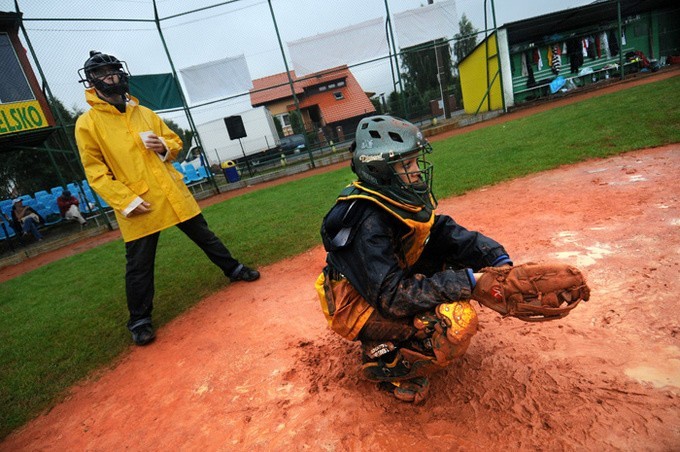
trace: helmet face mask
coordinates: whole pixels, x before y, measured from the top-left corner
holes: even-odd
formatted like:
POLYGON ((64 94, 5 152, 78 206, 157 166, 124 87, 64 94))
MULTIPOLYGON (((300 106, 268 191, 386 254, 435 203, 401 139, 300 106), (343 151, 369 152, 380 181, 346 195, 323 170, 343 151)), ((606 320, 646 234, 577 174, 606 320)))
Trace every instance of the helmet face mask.
POLYGON ((436 208, 436 200, 432 192, 433 164, 426 159, 432 148, 416 126, 400 119, 388 116, 373 116, 362 119, 358 126, 355 138, 355 149, 352 161, 352 168, 360 180, 372 188, 393 199, 410 205, 425 206, 432 209, 436 208))
POLYGON ((81 79, 78 81, 84 84, 86 88, 94 88, 107 96, 111 96, 118 95, 123 96, 129 91, 129 74, 125 61, 120 61, 114 56, 95 51, 91 51, 90 56, 78 73, 81 79), (110 79, 111 83, 107 83, 106 79, 110 79))

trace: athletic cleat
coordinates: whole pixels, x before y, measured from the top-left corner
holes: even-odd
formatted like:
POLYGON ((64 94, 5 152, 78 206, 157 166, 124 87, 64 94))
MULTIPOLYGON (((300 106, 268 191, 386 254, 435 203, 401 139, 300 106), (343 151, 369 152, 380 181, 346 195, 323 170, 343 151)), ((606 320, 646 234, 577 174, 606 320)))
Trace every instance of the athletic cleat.
POLYGON ((135 344, 139 346, 143 346, 148 344, 152 342, 155 338, 155 332, 152 325, 150 323, 146 323, 135 328, 131 330, 132 339, 135 344))
POLYGON ((240 270, 235 275, 230 278, 232 282, 239 281, 251 282, 256 280, 260 278, 260 273, 256 270, 250 268, 246 266, 242 266, 240 270))
POLYGON ((362 365, 362 373, 367 380, 375 382, 390 382, 395 380, 402 379, 409 374, 411 370, 410 365, 402 356, 398 351, 383 356, 379 359, 366 362, 362 365))
POLYGON ((403 401, 418 404, 423 403, 429 392, 430 383, 426 377, 421 376, 405 381, 397 381, 389 383, 394 386, 393 393, 396 398, 403 401))

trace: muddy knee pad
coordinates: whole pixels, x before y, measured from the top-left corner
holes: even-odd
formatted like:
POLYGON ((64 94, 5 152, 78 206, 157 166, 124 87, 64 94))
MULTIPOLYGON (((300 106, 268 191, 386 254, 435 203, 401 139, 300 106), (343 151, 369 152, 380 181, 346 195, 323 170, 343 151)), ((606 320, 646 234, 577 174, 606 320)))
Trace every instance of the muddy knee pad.
POLYGON ((445 367, 465 354, 471 339, 478 330, 478 320, 476 312, 468 301, 439 304, 434 311, 422 314, 414 318, 414 325, 419 331, 416 336, 419 336, 424 343, 428 343, 434 355, 433 364, 440 367, 445 367))

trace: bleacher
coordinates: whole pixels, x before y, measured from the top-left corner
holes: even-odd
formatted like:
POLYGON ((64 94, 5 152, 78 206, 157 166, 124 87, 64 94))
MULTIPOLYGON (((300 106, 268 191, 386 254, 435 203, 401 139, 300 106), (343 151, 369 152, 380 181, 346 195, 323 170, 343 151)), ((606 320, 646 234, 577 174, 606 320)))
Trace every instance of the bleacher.
MULTIPOLYGON (((23 204, 36 210, 45 221, 39 228, 44 229, 57 227, 61 224, 72 223, 76 220, 65 220, 61 216, 57 202, 57 198, 62 195, 65 187, 57 186, 47 190, 39 190, 32 194, 24 194, 17 197, 23 199, 23 204)), ((69 182, 66 187, 79 201, 79 207, 83 215, 88 220, 94 220, 98 227, 103 216, 111 211, 110 206, 98 195, 93 191, 86 180, 69 182)), ((184 176, 184 182, 197 197, 201 197, 201 193, 208 191, 204 188, 199 188, 209 180, 207 167, 201 167, 197 170, 193 165, 174 162, 173 166, 184 176)), ((12 221, 12 213, 13 199, 0 200, 0 242, 16 238, 23 244, 21 231, 15 231, 12 221)))
MULTIPOLYGON (((534 70, 534 79, 537 84, 531 87, 527 87, 528 76, 513 76, 513 91, 515 103, 551 96, 550 84, 558 75, 565 78, 565 87, 571 88, 580 87, 616 76, 619 72, 620 55, 593 59, 585 57, 584 62, 579 68, 579 73, 571 73, 568 55, 562 55, 561 72, 557 75, 553 73, 550 66, 544 63, 542 70, 534 70)), ((628 62, 624 60, 624 68, 638 63, 628 62)), ((622 49, 623 55, 635 49, 629 48, 622 49)))

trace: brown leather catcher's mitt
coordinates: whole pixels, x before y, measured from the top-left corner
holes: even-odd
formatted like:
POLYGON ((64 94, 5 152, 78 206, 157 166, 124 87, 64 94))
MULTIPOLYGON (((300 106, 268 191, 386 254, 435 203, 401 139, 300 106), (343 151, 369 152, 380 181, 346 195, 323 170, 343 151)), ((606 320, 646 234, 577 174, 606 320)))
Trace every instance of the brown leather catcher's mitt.
POLYGON ((472 294, 473 299, 505 316, 512 316, 525 321, 545 321, 564 317, 582 301, 589 300, 590 290, 582 274, 577 268, 564 264, 544 264, 528 263, 519 266, 489 267, 480 270, 483 274, 478 279, 472 294))

